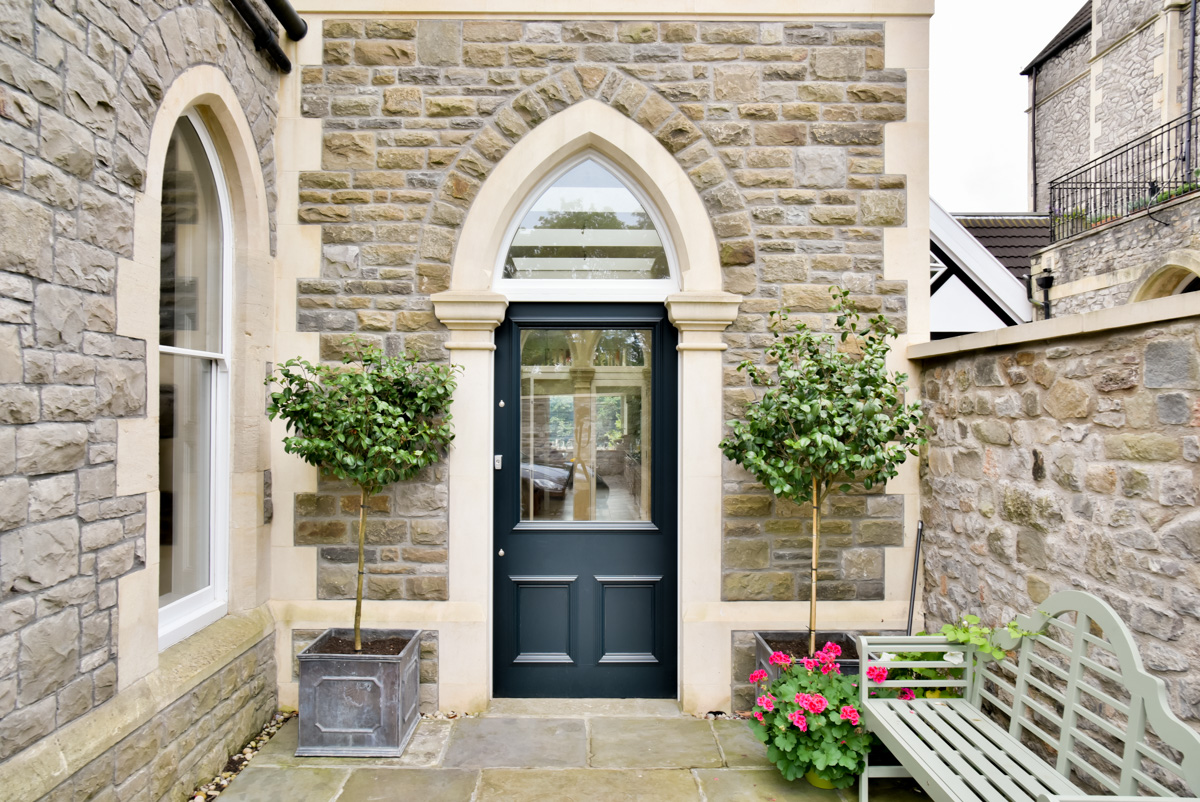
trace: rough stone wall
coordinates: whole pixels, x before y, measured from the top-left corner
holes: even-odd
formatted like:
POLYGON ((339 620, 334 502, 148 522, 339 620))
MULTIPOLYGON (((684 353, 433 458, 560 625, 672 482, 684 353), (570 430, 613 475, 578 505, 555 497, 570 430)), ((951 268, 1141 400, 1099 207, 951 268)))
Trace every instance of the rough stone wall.
POLYGON ((1164 36, 1156 33, 1154 25, 1150 25, 1104 55, 1101 69, 1096 79, 1096 87, 1100 92, 1100 101, 1095 111, 1095 153, 1101 155, 1159 126, 1162 122, 1160 108, 1154 95, 1162 88, 1163 75, 1155 75, 1154 58, 1164 54, 1164 36))
POLYGON ((1091 79, 1089 74, 1084 74, 1038 105, 1034 132, 1037 175, 1037 187, 1036 210, 1043 213, 1049 210, 1051 182, 1090 160, 1091 79))
POLYGON ((1037 95, 1040 101, 1088 71, 1092 44, 1092 34, 1088 30, 1067 47, 1044 62, 1037 70, 1037 95))
POLYGON ((1097 53, 1102 54, 1118 40, 1130 33, 1140 25, 1161 11, 1162 5, 1158 0, 1097 0, 1093 5, 1093 30, 1097 37, 1097 53))
POLYGON ((1082 292, 1052 301, 1052 312, 1055 316, 1114 307, 1128 302, 1135 290, 1162 266, 1167 254, 1177 249, 1192 250, 1200 248, 1200 196, 1191 195, 1152 210, 1153 218, 1145 213, 1111 223, 1032 257, 1033 270, 1038 271, 1045 264, 1053 269, 1058 286, 1089 276, 1105 275, 1125 270, 1134 270, 1132 278, 1104 289, 1082 292))
POLYGON ((161 98, 176 76, 192 64, 212 63, 226 71, 253 126, 269 187, 273 186, 272 147, 278 75, 256 55, 240 20, 223 4, 162 2, 9 0, 0 6, 0 731, 0 761, 112 697, 116 689, 117 578, 144 565, 146 528, 144 496, 116 496, 115 469, 117 419, 145 415, 147 343, 116 336, 114 288, 118 258, 133 256, 133 194, 143 188, 150 126, 161 98))
MULTIPOLYGON (((424 630, 421 638, 419 663, 420 677, 419 692, 421 713, 434 713, 438 711, 439 688, 439 637, 436 631, 424 630)), ((292 680, 299 682, 299 653, 313 643, 326 630, 293 629, 291 633, 292 637, 292 680)))
POLYGON ((1082 589, 1108 600, 1133 630, 1147 667, 1168 682, 1173 710, 1194 722, 1200 720, 1200 685, 1192 665, 1200 647, 1200 518, 1197 510, 1200 445, 1200 318, 1194 318, 928 360, 922 365, 921 384, 924 402, 936 429, 923 465, 922 516, 925 522, 925 599, 928 630, 972 612, 989 624, 1003 624, 1061 589, 1082 589))
MULTIPOLYGON (((728 342, 727 407, 732 416, 753 393, 733 367, 742 358, 762 359, 768 313, 782 304, 824 327, 830 283, 849 286, 869 311, 884 310, 904 326, 905 284, 882 281, 882 227, 905 223, 905 178, 883 174, 884 123, 905 118, 905 74, 883 68, 883 26, 877 23, 501 22, 379 19, 325 21, 324 65, 304 68, 303 114, 324 120, 323 170, 300 175, 300 219, 322 226, 322 276, 299 282, 298 327, 320 333, 322 359, 337 358, 343 338, 352 333, 378 343, 391 353, 406 347, 429 359, 444 360, 447 333, 434 318, 428 294, 447 288, 458 228, 492 166, 532 127, 581 99, 597 97, 651 132, 687 171, 712 215, 728 290, 748 296, 728 342)), ((424 480, 398 487, 376 502, 368 590, 371 598, 446 598, 445 485, 442 471, 431 471, 424 480)), ((725 599, 802 599, 803 511, 777 506, 763 488, 730 467, 727 478, 725 599)), ((826 598, 881 598, 883 547, 902 542, 900 499, 859 495, 830 501, 829 558, 821 588, 826 598)), ((321 546, 317 586, 323 599, 350 596, 352 569, 344 562, 352 533, 335 488, 323 486, 317 496, 298 496, 296 543, 321 546)))
POLYGON ((156 800, 160 802, 178 802, 189 797, 190 792, 222 771, 230 755, 240 750, 263 727, 276 710, 274 635, 270 635, 158 714, 44 797, 39 802, 62 802, 85 799, 156 800))

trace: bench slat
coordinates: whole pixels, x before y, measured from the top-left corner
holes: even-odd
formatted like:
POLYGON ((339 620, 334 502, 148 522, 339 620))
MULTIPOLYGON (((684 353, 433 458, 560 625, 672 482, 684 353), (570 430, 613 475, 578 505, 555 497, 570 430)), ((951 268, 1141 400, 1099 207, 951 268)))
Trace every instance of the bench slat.
POLYGON ((1142 785, 1160 796, 1169 798, 1175 795, 1167 789, 1156 780, 1148 775, 1140 769, 1136 768, 1131 772, 1135 780, 1142 785))
POLYGON ((1074 751, 1065 753, 1065 761, 1069 763, 1072 768, 1087 775, 1110 792, 1115 793, 1118 791, 1118 784, 1088 763, 1074 751))
MULTIPOLYGON (((1039 785, 1032 792, 1023 782, 1020 787, 1015 781, 1014 773, 1021 773, 1014 763, 1006 758, 1003 751, 989 741, 980 744, 977 739, 968 739, 959 728, 974 732, 973 721, 950 720, 960 719, 960 715, 949 705, 934 705, 922 704, 910 706, 918 716, 937 732, 996 787, 1014 802, 1021 800, 1031 800, 1035 794, 1047 789, 1039 785)), ((974 717, 981 718, 977 712, 974 717)))

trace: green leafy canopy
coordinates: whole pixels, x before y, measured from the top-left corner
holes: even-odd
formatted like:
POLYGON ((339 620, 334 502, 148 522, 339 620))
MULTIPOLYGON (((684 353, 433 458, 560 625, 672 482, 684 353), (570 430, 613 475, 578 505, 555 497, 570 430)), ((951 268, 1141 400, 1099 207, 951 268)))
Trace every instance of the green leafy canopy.
POLYGON ((765 351, 769 368, 746 359, 738 366, 756 386, 767 388, 759 399, 746 405, 744 420, 729 421, 732 432, 720 443, 725 456, 748 470, 775 494, 798 504, 814 501, 818 506, 836 483, 846 493, 856 481, 869 489, 897 475, 899 465, 925 442, 920 404, 903 404, 907 374, 887 371, 886 359, 897 331, 882 314, 869 319, 864 325, 848 290, 831 287, 838 334, 819 333, 803 323, 785 332, 789 319, 785 309, 772 316, 771 329, 776 339, 765 351), (818 498, 812 499, 815 478, 818 498))
POLYGON ((388 358, 378 348, 354 343, 340 365, 313 364, 299 358, 285 361, 266 381, 280 389, 270 394, 268 416, 286 420, 288 433, 284 449, 342 481, 353 482, 369 495, 395 482, 411 479, 425 468, 437 462, 454 437, 448 410, 456 384, 457 366, 423 363, 410 353, 388 358))

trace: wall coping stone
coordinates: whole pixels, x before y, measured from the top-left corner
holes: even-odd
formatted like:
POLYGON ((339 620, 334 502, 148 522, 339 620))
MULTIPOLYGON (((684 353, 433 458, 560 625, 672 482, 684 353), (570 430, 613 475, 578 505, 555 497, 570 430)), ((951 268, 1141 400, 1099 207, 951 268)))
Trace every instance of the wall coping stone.
POLYGON ((112 699, 13 756, 0 767, 0 785, 11 800, 31 800, 41 798, 183 696, 274 633, 274 622, 266 604, 247 612, 228 615, 188 638, 172 646, 161 654, 158 669, 122 691, 112 699))
POLYGON ((294 0, 294 6, 301 14, 327 14, 345 18, 361 14, 400 16, 407 18, 468 16, 472 18, 535 19, 601 19, 607 21, 638 18, 659 20, 678 17, 693 21, 716 20, 735 18, 740 21, 757 21, 761 18, 789 18, 805 16, 833 17, 930 16, 934 13, 934 0, 744 0, 735 4, 704 2, 698 3, 693 0, 659 0, 649 12, 641 0, 614 0, 601 4, 580 4, 574 8, 566 8, 556 0, 512 0, 483 4, 475 0, 443 0, 432 8, 426 0, 355 0, 352 4, 340 0, 294 0))
POLYGON ((1128 304, 1122 306, 1027 323, 1015 326, 911 345, 906 352, 908 359, 916 361, 987 349, 1096 333, 1183 318, 1200 316, 1197 299, 1190 295, 1178 295, 1128 304))

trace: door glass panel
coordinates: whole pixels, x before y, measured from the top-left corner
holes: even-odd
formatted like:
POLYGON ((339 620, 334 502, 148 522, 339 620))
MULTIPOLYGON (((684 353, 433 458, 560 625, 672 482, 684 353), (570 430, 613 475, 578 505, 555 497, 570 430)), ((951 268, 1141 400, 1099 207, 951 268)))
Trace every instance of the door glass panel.
POLYGON ((661 238, 649 214, 631 190, 611 172, 595 160, 587 159, 565 173, 538 198, 522 220, 514 236, 505 260, 503 277, 510 279, 663 279, 670 277, 666 254, 661 238))
POLYGON ((639 329, 526 329, 521 332, 520 508, 522 521, 650 521, 651 417, 651 331, 639 329))

